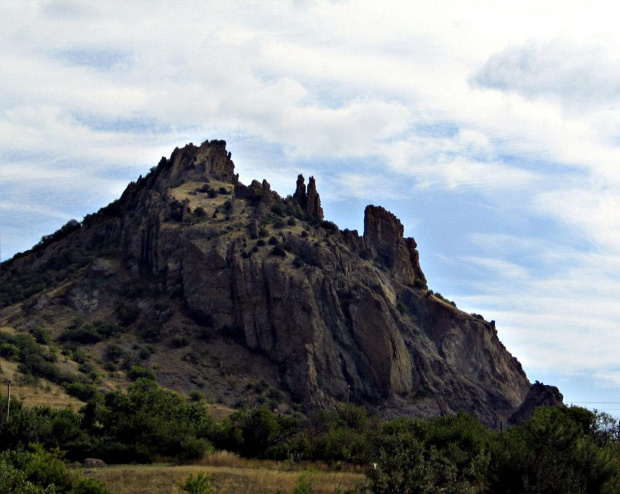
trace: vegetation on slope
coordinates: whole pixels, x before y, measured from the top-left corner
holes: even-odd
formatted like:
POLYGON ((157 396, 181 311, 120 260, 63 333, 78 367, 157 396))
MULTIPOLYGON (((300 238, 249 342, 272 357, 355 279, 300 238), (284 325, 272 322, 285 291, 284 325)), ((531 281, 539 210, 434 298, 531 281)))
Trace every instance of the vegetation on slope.
POLYGON ((489 429, 471 416, 460 414, 431 419, 401 418, 386 422, 357 406, 315 412, 307 417, 274 413, 267 407, 240 410, 221 420, 212 417, 203 401, 192 402, 180 395, 160 388, 154 381, 139 379, 126 393, 117 391, 95 396, 78 413, 69 409, 55 410, 48 407, 25 408, 12 399, 9 422, 6 421, 6 398, 0 404, 0 441, 5 469, 16 468, 24 474, 25 481, 32 482, 32 473, 13 460, 15 455, 63 453, 68 461, 82 461, 88 457, 100 458, 109 463, 149 463, 162 458, 181 463, 201 459, 207 452, 225 449, 245 457, 284 460, 291 462, 322 461, 333 466, 344 464, 363 465, 368 471, 366 484, 358 486, 358 492, 389 493, 397 492, 512 493, 617 492, 620 487, 620 429, 607 414, 595 414, 584 409, 561 407, 537 409, 533 418, 504 432, 489 429), (31 444, 37 444, 33 453, 27 453, 31 444))

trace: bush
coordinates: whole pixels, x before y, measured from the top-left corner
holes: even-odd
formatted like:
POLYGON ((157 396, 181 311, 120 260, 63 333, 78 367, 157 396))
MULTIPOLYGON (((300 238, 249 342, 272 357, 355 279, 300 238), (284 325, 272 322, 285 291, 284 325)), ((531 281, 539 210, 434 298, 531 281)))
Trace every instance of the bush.
POLYGON ((191 494, 212 494, 215 490, 211 484, 211 477, 203 472, 199 472, 195 479, 192 474, 189 474, 184 484, 180 485, 183 490, 191 494))
POLYGON ((152 370, 148 369, 138 366, 132 366, 130 371, 128 373, 129 378, 135 381, 139 379, 144 379, 152 381, 156 381, 156 375, 152 370))
POLYGON ((336 224, 330 221, 324 220, 326 221, 321 221, 320 226, 325 229, 328 234, 332 234, 338 232, 339 230, 336 224))
POLYGON ((275 256, 286 257, 286 252, 281 246, 277 245, 276 245, 270 253, 270 255, 275 256))
POLYGON ((68 394, 75 397, 80 400, 86 402, 96 397, 98 393, 97 388, 93 385, 74 382, 76 383, 70 383, 65 386, 65 389, 68 394))
POLYGON ((414 281, 414 285, 416 288, 423 289, 423 290, 428 288, 426 283, 425 283, 423 279, 416 277, 414 281))
POLYGON ((187 335, 176 335, 171 339, 170 346, 173 348, 181 348, 187 346, 189 343, 189 339, 187 335))
POLYGON ((0 455, 0 493, 5 494, 69 493, 74 494, 113 494, 103 483, 92 479, 83 479, 80 475, 70 471, 62 460, 62 455, 57 451, 47 452, 39 445, 35 444, 31 446, 31 451, 8 451, 0 455))

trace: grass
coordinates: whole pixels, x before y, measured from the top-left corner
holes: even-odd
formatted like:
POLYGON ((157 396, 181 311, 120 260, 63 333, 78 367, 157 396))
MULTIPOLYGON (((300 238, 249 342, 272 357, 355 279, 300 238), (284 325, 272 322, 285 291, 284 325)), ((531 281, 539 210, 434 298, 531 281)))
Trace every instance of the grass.
MULTIPOLYGON (((273 493, 279 490, 292 493, 296 482, 300 475, 302 467, 279 462, 242 459, 229 453, 222 452, 222 454, 206 456, 201 465, 181 466, 173 466, 165 464, 143 466, 131 465, 124 465, 85 469, 83 471, 86 476, 105 482, 110 490, 118 494, 137 494, 147 492, 151 494, 178 493, 184 492, 178 485, 183 483, 190 473, 196 476, 202 471, 211 476, 212 484, 218 494, 262 494, 273 493)), ((338 489, 348 489, 364 479, 363 474, 348 472, 317 471, 313 494, 332 494, 338 489)))
POLYGON ((55 408, 64 408, 70 405, 75 411, 82 407, 84 403, 77 399, 66 394, 65 389, 44 379, 40 379, 40 386, 18 385, 20 373, 17 372, 18 363, 0 358, 0 365, 3 371, 0 375, 0 383, 2 383, 2 388, 1 395, 6 396, 7 388, 3 381, 10 379, 13 383, 11 387, 11 396, 19 399, 23 405, 29 407, 50 405, 49 406, 55 408))

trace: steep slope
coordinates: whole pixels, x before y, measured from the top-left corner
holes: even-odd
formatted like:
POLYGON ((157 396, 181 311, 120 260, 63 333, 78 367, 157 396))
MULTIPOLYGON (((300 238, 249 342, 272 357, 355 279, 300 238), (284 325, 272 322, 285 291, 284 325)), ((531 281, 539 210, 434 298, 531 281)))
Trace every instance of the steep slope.
MULTIPOLYGON (((506 421, 527 396, 531 386, 521 367, 500 342, 495 327, 480 316, 465 313, 428 291, 413 238, 404 238, 400 220, 381 207, 366 207, 363 234, 341 230, 324 218, 315 181, 298 177, 294 194, 283 199, 265 182, 240 183, 224 141, 207 141, 198 147, 191 144, 176 150, 145 177, 129 185, 119 200, 45 240, 31 252, 4 263, 1 278, 5 287, 17 287, 26 278, 30 284, 17 295, 11 290, 3 292, 1 320, 25 332, 45 322, 59 341, 75 341, 84 324, 75 322, 76 315, 86 321, 109 320, 121 328, 113 339, 129 354, 129 345, 168 343, 141 364, 153 368, 162 384, 187 392, 198 387, 197 380, 216 390, 227 379, 230 395, 218 398, 234 402, 247 392, 229 384, 232 373, 249 387, 261 375, 275 388, 285 389, 287 398, 309 408, 330 406, 349 400, 374 406, 388 416, 411 414, 427 416, 465 410, 493 426, 506 421)), ((109 360, 110 341, 91 342, 93 354, 109 360)))

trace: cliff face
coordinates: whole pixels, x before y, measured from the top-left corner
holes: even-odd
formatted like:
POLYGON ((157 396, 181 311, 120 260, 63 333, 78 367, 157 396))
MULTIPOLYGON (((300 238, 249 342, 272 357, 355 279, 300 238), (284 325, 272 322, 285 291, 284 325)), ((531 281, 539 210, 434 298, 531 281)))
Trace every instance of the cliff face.
MULTIPOLYGON (((149 282, 159 294, 182 302, 181 306, 192 317, 194 332, 208 332, 214 341, 226 337, 266 359, 278 371, 280 385, 308 408, 332 406, 347 399, 377 407, 387 416, 410 414, 426 416, 465 410, 493 426, 506 421, 523 402, 531 386, 518 361, 502 345, 493 324, 465 312, 428 293, 414 239, 403 237, 403 227, 396 217, 381 207, 369 206, 365 209, 364 234, 338 230, 333 223, 325 222, 314 178, 306 188, 303 176, 298 177, 294 195, 283 199, 265 182, 240 183, 224 141, 207 141, 199 147, 190 144, 163 161, 147 176, 129 185, 120 200, 85 220, 83 228, 38 254, 14 260, 10 270, 33 269, 68 247, 98 254, 85 275, 66 288, 60 303, 87 317, 120 295, 127 283, 149 282), (122 268, 115 268, 114 256, 122 257, 122 268)), ((163 334, 170 338, 180 331, 177 319, 162 322, 163 334)), ((245 358, 241 353, 227 356, 232 361, 245 358)))

